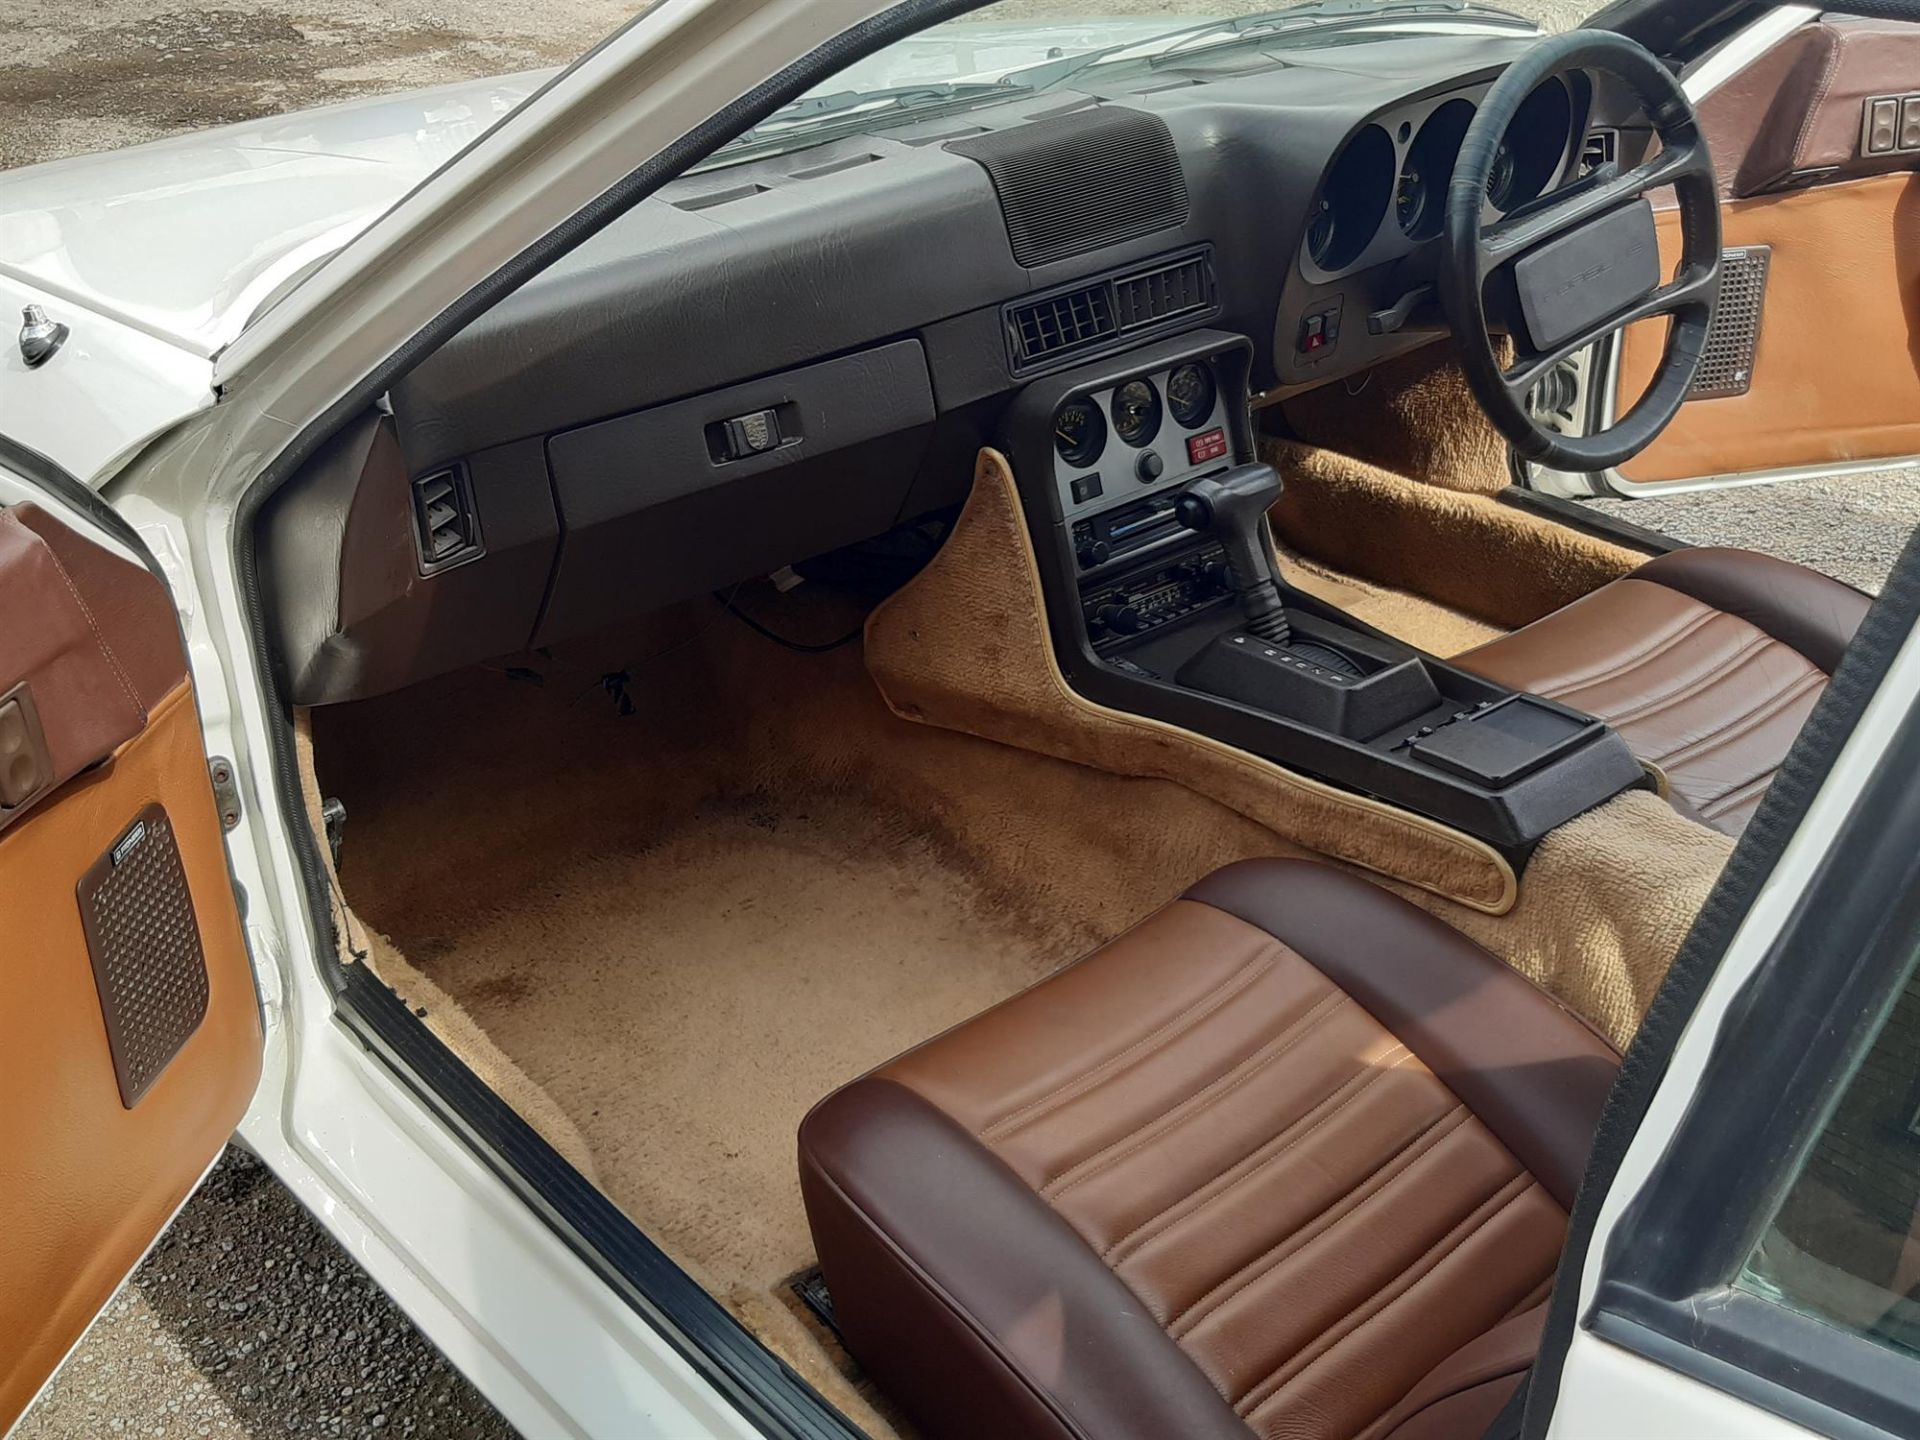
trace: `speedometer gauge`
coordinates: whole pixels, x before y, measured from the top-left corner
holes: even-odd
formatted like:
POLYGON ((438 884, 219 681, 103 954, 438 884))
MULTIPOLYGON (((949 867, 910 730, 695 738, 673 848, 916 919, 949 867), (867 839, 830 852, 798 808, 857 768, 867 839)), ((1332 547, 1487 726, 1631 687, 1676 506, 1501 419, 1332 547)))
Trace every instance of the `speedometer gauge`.
POLYGON ((1075 398, 1064 403, 1056 413, 1054 421, 1055 446, 1060 458, 1069 465, 1077 467, 1091 466, 1099 460, 1106 443, 1106 424, 1098 406, 1091 399, 1075 398))
POLYGON ((1167 396, 1170 410, 1177 423, 1188 430, 1196 429, 1211 416, 1216 398, 1216 385, 1210 369, 1201 363, 1187 363, 1175 368, 1168 377, 1167 396))

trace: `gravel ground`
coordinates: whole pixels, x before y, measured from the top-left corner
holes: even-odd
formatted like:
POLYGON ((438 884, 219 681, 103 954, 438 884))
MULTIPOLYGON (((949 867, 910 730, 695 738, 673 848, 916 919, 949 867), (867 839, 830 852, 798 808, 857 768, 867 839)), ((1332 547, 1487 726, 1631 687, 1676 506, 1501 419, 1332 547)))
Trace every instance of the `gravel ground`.
POLYGON ((419 1440, 504 1440, 516 1433, 418 1333, 403 1315, 261 1164, 235 1146, 225 1157, 15 1433, 14 1440, 92 1440, 96 1437, 301 1437, 415 1437, 419 1440))
POLYGON ((1728 545, 1759 549, 1818 570, 1877 594, 1905 542, 1920 522, 1920 469, 1909 468, 1654 498, 1594 501, 1594 508, 1695 544, 1728 545))
MULTIPOLYGON (((260 1165, 231 1151, 18 1431, 19 1440, 71 1440, 116 1435, 171 1437, 305 1437, 401 1435, 489 1440, 512 1433, 260 1165)), ((221 8, 191 7, 178 0, 1 0, 0 169, 368 94, 565 62, 633 13, 634 0, 231 0, 221 8)), ((1874 589, 1920 514, 1920 473, 1904 472, 1648 501, 1604 502, 1597 507, 1698 543, 1745 544, 1792 558, 1874 589)), ((994 18, 1056 11, 1215 13, 1241 4, 1150 0, 1008 0, 994 18)), ((1591 8, 1582 0, 1519 0, 1511 5, 1561 29, 1591 8)))

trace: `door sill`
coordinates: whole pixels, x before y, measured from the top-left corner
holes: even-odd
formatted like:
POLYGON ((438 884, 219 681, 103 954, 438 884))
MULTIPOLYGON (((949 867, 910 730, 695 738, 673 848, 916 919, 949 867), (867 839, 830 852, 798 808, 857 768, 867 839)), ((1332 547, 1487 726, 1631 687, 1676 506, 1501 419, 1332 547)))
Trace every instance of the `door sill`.
POLYGON ((703 1379, 765 1435, 782 1440, 869 1440, 866 1436, 760 1342, 479 1078, 366 966, 342 968, 335 1018, 374 1053, 618 1295, 667 1339, 703 1379))

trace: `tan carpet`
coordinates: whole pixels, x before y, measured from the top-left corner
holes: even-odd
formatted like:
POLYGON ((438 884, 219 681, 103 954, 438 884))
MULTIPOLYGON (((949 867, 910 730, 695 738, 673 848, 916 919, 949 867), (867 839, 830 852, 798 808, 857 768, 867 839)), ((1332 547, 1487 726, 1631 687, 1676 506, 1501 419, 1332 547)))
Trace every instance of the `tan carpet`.
POLYGON ((1468 386, 1451 344, 1433 343, 1374 367, 1358 380, 1335 381, 1283 402, 1283 426, 1273 432, 1312 448, 1330 450, 1424 484, 1466 493, 1493 495, 1510 482, 1506 441, 1494 428, 1468 386))
POLYGON ((1520 628, 1628 573, 1649 556, 1469 491, 1423 482, 1335 451, 1268 437, 1261 442, 1261 455, 1281 472, 1288 487, 1270 517, 1281 544, 1369 584, 1399 590, 1502 629, 1520 628))
POLYGON ((1282 546, 1279 553, 1281 576, 1287 583, 1343 610, 1348 614, 1430 654, 1445 658, 1501 637, 1511 632, 1409 591, 1367 581, 1282 546))
MULTIPOLYGON (((1509 629, 1525 625, 1628 572, 1647 556, 1495 501, 1510 480, 1506 445, 1475 400, 1448 346, 1430 345, 1374 368, 1357 386, 1338 381, 1289 400, 1263 414, 1262 457, 1278 469, 1287 487, 1271 518, 1280 542, 1337 572, 1454 615, 1509 629)), ((1404 619, 1418 626, 1424 618, 1416 611, 1404 619)), ((1415 639, 1438 654, 1455 653, 1415 639)), ((1372 620, 1394 634, 1391 622, 1372 620)))
MULTIPOLYGON (((865 674, 857 648, 810 658, 776 649, 704 607, 605 654, 668 653, 631 668, 636 713, 623 717, 594 681, 606 662, 568 655, 541 686, 475 669, 388 698, 313 713, 319 780, 349 808, 341 881, 357 912, 463 1009, 579 1130, 604 1191, 753 1329, 864 1428, 885 1434, 887 1423, 835 1367, 845 1362, 790 1307, 784 1281, 813 1262, 794 1170, 794 1135, 806 1108, 841 1083, 1031 983, 1121 929, 1210 869, 1244 855, 1287 853, 1271 832, 1165 781, 1122 778, 891 717, 865 674)), ((832 634, 845 617, 810 614, 804 593, 768 611, 789 633, 832 634)))

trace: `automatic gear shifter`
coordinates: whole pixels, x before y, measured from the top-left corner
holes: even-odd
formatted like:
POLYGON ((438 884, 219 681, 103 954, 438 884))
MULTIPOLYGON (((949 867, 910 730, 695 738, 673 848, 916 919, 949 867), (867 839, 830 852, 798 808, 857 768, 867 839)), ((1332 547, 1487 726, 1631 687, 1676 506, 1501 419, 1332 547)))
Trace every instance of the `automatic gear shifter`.
POLYGON ((1234 468, 1219 477, 1195 481, 1176 503, 1175 515, 1182 527, 1209 536, 1221 544, 1227 556, 1232 582, 1250 633, 1279 647, 1290 643, 1291 626, 1274 577, 1269 549, 1261 522, 1284 488, 1280 477, 1270 465, 1250 464, 1234 468))

